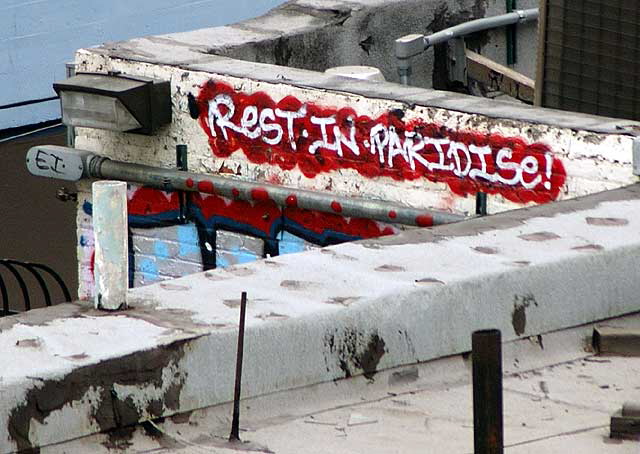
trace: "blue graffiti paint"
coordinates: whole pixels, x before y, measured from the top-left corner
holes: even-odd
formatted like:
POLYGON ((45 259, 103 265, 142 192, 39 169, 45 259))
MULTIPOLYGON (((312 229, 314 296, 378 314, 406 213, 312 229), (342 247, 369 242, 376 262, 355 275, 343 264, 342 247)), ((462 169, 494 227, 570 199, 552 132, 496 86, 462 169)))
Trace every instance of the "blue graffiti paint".
POLYGON ((89 202, 85 200, 82 206, 82 208, 85 214, 91 216, 92 216, 92 204, 89 202))
POLYGON ((227 257, 217 253, 216 258, 216 267, 219 268, 226 268, 230 266, 231 266, 231 264, 227 258, 227 257))
POLYGON ((252 262, 262 258, 259 256, 246 251, 242 251, 237 249, 231 251, 234 256, 237 264, 243 264, 252 262))
POLYGON ((84 235, 81 235, 80 238, 79 243, 80 241, 80 246, 84 247, 88 245, 87 239, 86 239, 84 235))
POLYGON ((199 240, 197 229, 195 225, 191 224, 186 224, 178 226, 177 233, 179 248, 179 254, 181 257, 185 257, 200 253, 199 240))
POLYGON ((250 263, 262 258, 261 256, 257 255, 246 250, 244 250, 239 247, 234 247, 228 251, 227 250, 225 254, 221 254, 218 250, 216 256, 216 266, 220 268, 224 268, 228 267, 232 265, 250 263))
POLYGON ((305 243, 303 239, 288 232, 283 231, 279 243, 279 251, 281 255, 285 254, 301 252, 306 250, 305 243))
POLYGON ((159 274, 158 269, 156 264, 153 260, 149 259, 143 259, 139 261, 139 270, 143 273, 149 278, 155 280, 159 279, 159 274))
POLYGON ((157 257, 163 259, 165 259, 169 257, 169 250, 168 246, 165 242, 161 241, 156 241, 154 244, 154 252, 157 257))

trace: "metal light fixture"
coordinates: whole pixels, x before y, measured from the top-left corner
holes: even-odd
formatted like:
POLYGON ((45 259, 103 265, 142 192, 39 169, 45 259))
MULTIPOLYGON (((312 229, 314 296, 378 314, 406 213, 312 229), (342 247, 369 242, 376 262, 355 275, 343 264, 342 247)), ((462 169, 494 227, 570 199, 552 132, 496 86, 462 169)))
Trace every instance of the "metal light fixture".
POLYGON ((53 88, 60 97, 63 123, 72 126, 76 126, 152 135, 162 126, 171 122, 171 103, 169 82, 138 76, 125 75, 118 73, 101 74, 97 73, 80 73, 61 82, 54 83, 53 88))

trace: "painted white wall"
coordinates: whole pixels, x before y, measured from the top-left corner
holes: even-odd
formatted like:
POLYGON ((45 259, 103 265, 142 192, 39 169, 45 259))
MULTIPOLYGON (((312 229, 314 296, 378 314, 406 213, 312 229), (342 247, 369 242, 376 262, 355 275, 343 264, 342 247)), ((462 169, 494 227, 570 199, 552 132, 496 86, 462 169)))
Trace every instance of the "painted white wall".
MULTIPOLYGON (((100 1, 94 0, 3 0, 0 4, 0 106, 23 101, 54 96, 52 83, 65 77, 64 63, 72 60, 76 49, 140 36, 177 32, 228 24, 261 15, 285 0, 139 0, 135 1, 119 0, 100 1)), ((0 109, 0 130, 60 118, 59 102, 52 101, 18 108, 0 109)))

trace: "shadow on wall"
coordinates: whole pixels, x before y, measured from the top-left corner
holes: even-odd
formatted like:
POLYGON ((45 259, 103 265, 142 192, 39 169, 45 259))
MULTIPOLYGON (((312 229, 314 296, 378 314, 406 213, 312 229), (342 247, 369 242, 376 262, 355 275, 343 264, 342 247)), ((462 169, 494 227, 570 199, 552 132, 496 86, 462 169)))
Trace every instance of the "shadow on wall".
MULTIPOLYGON (((347 218, 336 214, 319 212, 290 207, 280 207, 266 198, 260 201, 260 193, 254 194, 254 201, 233 200, 212 194, 190 193, 182 208, 180 193, 142 187, 129 190, 129 256, 130 286, 135 287, 211 269, 246 263, 262 258, 297 252, 334 244, 397 233, 397 227, 367 219, 347 218)), ((93 233, 90 226, 93 205, 87 199, 81 203, 85 219, 81 226, 79 244, 88 260, 81 264, 81 275, 88 293, 93 287, 93 266, 94 252, 93 233)), ((88 298, 88 294, 80 297, 88 298)))

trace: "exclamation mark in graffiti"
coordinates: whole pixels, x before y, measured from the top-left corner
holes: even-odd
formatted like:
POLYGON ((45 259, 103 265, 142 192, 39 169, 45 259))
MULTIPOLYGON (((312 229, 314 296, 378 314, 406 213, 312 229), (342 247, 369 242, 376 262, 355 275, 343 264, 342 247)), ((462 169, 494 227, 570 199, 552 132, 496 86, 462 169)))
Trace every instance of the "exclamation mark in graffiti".
POLYGON ((552 173, 553 157, 548 152, 546 155, 545 153, 546 165, 546 173, 547 181, 545 181, 544 186, 547 190, 551 190, 551 181, 552 173))

